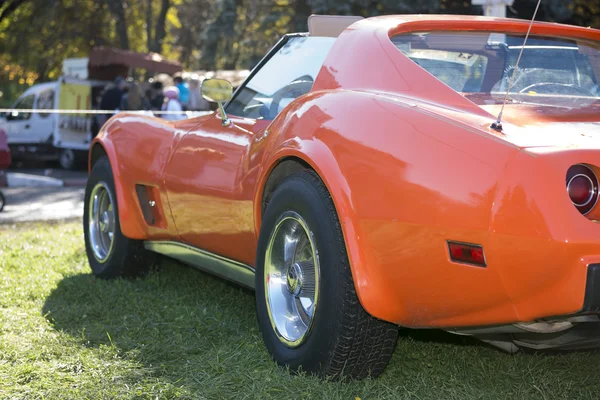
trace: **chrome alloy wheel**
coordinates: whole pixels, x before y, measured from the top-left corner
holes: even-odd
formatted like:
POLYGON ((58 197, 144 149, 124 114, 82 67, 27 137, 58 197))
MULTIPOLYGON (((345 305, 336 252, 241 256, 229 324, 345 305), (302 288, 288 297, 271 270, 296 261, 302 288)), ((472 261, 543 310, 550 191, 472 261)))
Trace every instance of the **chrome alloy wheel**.
POLYGON ((105 182, 98 182, 92 191, 89 202, 88 229, 89 240, 94 257, 100 262, 104 262, 110 254, 112 249, 115 229, 114 202, 111 192, 105 182))
POLYGON ((319 260, 314 238, 305 221, 300 215, 289 210, 280 217, 269 240, 265 256, 265 274, 264 279, 267 308, 271 323, 280 341, 289 347, 297 347, 304 341, 311 328, 317 310, 319 289, 319 260))

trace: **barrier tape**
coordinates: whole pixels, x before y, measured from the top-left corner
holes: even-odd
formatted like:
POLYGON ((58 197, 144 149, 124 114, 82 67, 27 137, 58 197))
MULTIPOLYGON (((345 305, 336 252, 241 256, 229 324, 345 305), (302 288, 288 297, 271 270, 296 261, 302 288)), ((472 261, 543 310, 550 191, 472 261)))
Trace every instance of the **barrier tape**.
POLYGON ((0 108, 0 113, 5 113, 9 114, 18 113, 27 113, 50 114, 93 114, 109 114, 128 113, 144 115, 186 115, 190 116, 191 115, 198 116, 211 114, 213 111, 177 111, 131 110, 133 111, 125 110, 52 110, 30 109, 4 109, 0 108))

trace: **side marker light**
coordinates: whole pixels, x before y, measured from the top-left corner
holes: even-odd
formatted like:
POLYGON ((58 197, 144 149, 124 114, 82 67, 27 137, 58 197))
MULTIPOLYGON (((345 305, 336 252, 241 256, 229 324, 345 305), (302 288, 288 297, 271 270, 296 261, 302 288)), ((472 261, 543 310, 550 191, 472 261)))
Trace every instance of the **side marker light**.
POLYGON ((478 245, 462 243, 458 242, 448 241, 448 248, 450 256, 450 259, 454 262, 467 264, 481 267, 485 267, 487 266, 484 253, 482 246, 478 245))

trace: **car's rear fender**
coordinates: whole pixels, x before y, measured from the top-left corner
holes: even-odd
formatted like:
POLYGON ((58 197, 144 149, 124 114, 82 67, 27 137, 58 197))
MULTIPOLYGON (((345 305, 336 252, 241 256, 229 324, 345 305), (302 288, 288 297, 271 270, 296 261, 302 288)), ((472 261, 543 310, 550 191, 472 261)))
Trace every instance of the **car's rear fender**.
MULTIPOLYGON (((366 310, 376 317, 408 326, 433 326, 438 319, 453 317, 456 321, 477 314, 479 320, 493 320, 498 312, 506 318, 514 318, 514 312, 495 269, 478 269, 449 263, 446 246, 446 238, 482 244, 488 244, 490 213, 497 181, 510 156, 519 150, 515 146, 462 124, 431 113, 424 108, 370 93, 348 91, 314 92, 293 103, 271 124, 265 141, 264 160, 254 204, 256 215, 260 216, 262 189, 272 170, 282 159, 293 157, 301 159, 316 171, 329 189, 338 213, 359 298, 366 310), (475 288, 469 287, 475 282, 480 285, 475 288), (454 299, 455 304, 448 304, 448 299, 454 299), (463 296, 470 289, 470 296, 463 296)), ((260 218, 256 219, 256 231, 260 230, 260 218)))
POLYGON ((569 167, 576 164, 598 165, 600 149, 546 147, 524 149, 511 160, 499 182, 493 207, 490 229, 493 235, 488 252, 490 262, 501 264, 500 272, 508 294, 514 304, 520 321, 525 321, 575 313, 581 310, 583 306, 588 264, 600 263, 600 224, 594 221, 600 217, 600 206, 596 206, 587 216, 583 216, 572 204, 566 189, 566 178, 569 167))

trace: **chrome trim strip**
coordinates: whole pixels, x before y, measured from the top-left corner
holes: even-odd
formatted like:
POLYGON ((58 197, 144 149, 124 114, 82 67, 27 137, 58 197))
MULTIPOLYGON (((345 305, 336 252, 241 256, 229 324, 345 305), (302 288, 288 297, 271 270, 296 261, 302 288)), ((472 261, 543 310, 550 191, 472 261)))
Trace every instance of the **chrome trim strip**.
POLYGON ((218 276, 244 286, 251 289, 255 289, 255 270, 250 266, 204 250, 183 243, 172 241, 145 241, 144 245, 146 249, 178 260, 201 270, 218 276))

